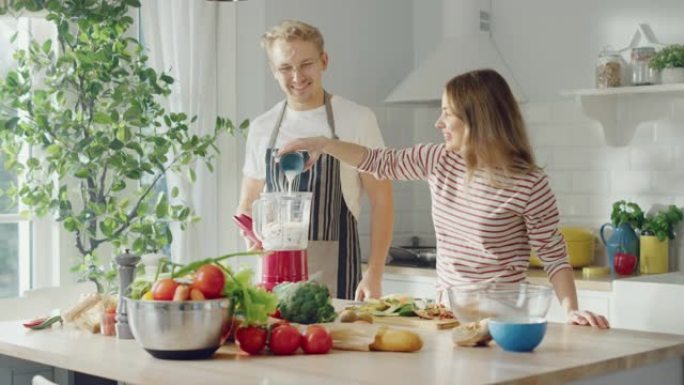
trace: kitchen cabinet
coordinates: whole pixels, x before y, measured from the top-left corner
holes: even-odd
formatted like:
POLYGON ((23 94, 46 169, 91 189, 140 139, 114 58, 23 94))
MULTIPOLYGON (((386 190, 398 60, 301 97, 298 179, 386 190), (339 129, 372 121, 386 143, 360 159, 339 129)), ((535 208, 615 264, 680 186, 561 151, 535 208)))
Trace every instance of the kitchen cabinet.
POLYGON ((564 91, 562 95, 576 97, 586 115, 599 122, 602 126, 607 144, 614 146, 626 146, 633 137, 639 122, 657 120, 667 116, 671 109, 671 105, 674 99, 684 97, 684 83, 646 86, 639 86, 598 89, 587 89, 564 91))
POLYGON ((684 334, 684 314, 681 310, 684 296, 684 273, 679 272, 665 274, 653 275, 645 275, 614 281, 614 301, 613 308, 615 316, 614 327, 646 331, 680 334, 684 334))
MULTIPOLYGON (((613 295, 612 291, 586 290, 577 289, 577 292, 579 308, 582 310, 586 310, 605 316, 612 324, 613 318, 611 310, 611 298, 613 295)), ((567 318, 565 312, 561 307, 559 301, 554 297, 548 312, 547 315, 547 319, 552 322, 566 322, 567 318)))

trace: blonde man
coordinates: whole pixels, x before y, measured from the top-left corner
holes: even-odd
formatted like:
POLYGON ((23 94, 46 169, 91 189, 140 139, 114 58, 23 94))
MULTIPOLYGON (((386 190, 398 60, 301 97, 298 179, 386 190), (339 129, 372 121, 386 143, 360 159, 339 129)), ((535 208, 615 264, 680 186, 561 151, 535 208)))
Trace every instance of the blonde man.
MULTIPOLYGON (((248 138, 238 214, 250 214, 252 204, 262 191, 283 191, 286 185, 284 175, 275 163, 275 149, 293 139, 312 136, 320 136, 348 141, 373 148, 385 147, 374 113, 368 108, 327 92, 323 87, 322 76, 330 60, 324 48, 324 39, 317 27, 298 21, 285 21, 267 31, 262 37, 261 43, 267 54, 273 75, 284 94, 285 99, 251 122, 248 138)), ((313 193, 308 255, 310 274, 319 272, 335 297, 348 299, 378 298, 381 294, 381 280, 391 239, 393 220, 393 199, 390 181, 380 181, 368 174, 363 174, 329 156, 322 156, 317 159, 310 170, 297 177, 294 184, 297 191, 309 191, 313 193), (357 223, 363 191, 368 197, 371 209, 371 240, 368 269, 361 278, 361 255, 357 223)))

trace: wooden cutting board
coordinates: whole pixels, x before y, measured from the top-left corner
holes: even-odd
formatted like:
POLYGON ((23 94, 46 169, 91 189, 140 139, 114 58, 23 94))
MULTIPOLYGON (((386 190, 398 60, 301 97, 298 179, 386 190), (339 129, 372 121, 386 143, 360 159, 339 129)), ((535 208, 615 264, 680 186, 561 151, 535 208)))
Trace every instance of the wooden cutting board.
POLYGON ((409 317, 399 316, 373 316, 373 322, 377 324, 381 324, 397 326, 415 327, 429 329, 448 329, 453 328, 459 325, 458 319, 430 320, 422 319, 416 316, 409 317))

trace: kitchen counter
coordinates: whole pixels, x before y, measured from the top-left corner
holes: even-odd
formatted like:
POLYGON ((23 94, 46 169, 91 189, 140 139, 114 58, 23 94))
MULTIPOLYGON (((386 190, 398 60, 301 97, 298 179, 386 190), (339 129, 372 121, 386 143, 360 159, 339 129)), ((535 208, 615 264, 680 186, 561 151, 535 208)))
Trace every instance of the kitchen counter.
MULTIPOLYGON (((575 280, 577 289, 584 290, 611 291, 612 287, 613 279, 608 276, 604 277, 588 278, 583 277, 581 270, 574 270, 575 280)), ((430 268, 385 265, 385 274, 401 276, 406 276, 426 278, 436 278, 436 269, 430 268)), ((543 269, 532 268, 528 270, 528 281, 537 284, 550 284, 547 276, 543 269)), ((364 270, 367 265, 363 265, 364 270)))
POLYGON ((233 344, 221 347, 213 359, 196 361, 167 361, 153 358, 134 341, 96 335, 62 326, 42 331, 27 331, 17 321, 0 323, 0 354, 135 384, 271 384, 446 384, 533 384, 560 383, 614 373, 618 371, 671 361, 681 371, 681 359, 684 355, 684 336, 617 330, 600 330, 584 327, 550 323, 545 339, 534 353, 508 353, 493 345, 487 348, 460 348, 453 345, 450 331, 420 331, 426 344, 418 353, 394 353, 333 351, 328 355, 310 356, 301 354, 283 357, 265 355, 252 357, 239 353, 233 344))

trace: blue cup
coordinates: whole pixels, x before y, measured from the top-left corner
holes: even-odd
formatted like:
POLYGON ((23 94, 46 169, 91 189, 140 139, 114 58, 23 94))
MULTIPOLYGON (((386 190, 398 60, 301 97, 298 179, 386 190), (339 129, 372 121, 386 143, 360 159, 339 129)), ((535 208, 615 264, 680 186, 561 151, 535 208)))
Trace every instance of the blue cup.
POLYGON ((296 151, 281 155, 278 161, 283 172, 293 171, 299 174, 304 170, 304 166, 309 157, 308 152, 304 151, 296 151))
POLYGON ((489 321, 489 331, 495 342, 505 351, 518 352, 531 352, 540 344, 544 337, 547 327, 547 322, 544 318, 534 317, 513 317, 509 318, 494 318, 489 321))

